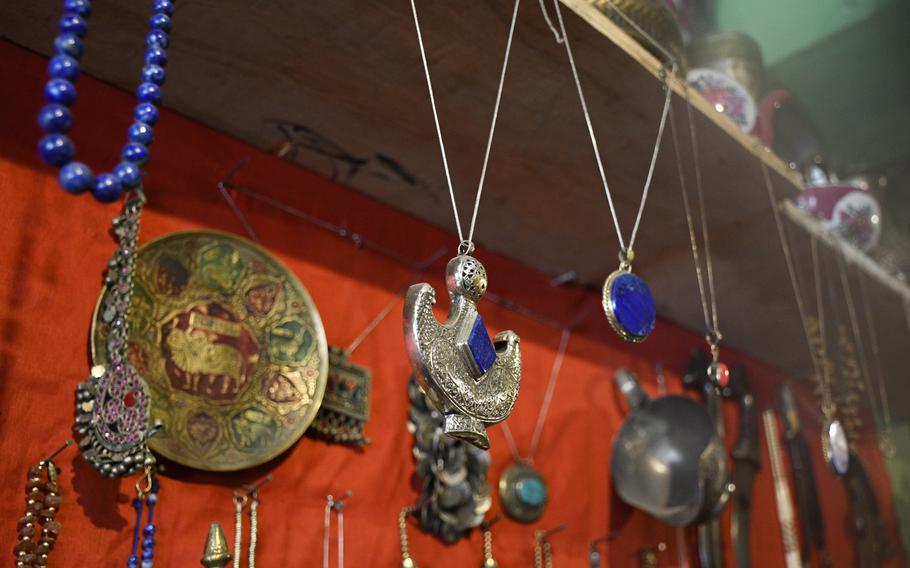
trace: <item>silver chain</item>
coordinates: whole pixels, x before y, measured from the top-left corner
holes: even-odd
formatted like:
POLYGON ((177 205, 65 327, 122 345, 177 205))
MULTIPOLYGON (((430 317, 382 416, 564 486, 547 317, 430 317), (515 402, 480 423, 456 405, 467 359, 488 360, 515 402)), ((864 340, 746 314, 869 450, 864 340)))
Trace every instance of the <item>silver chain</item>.
POLYGON ((513 458, 518 463, 533 463, 533 458, 536 453, 551 403, 553 398, 571 333, 571 329, 567 327, 562 330, 559 346, 553 363, 544 397, 540 407, 531 442, 527 455, 523 458, 519 452, 511 429, 507 422, 501 423, 503 433, 513 458))
POLYGON ((817 318, 819 329, 822 374, 820 378, 823 382, 821 386, 822 406, 822 411, 826 418, 830 419, 834 411, 834 402, 831 390, 832 386, 832 381, 830 373, 829 357, 826 328, 826 321, 824 313, 824 300, 822 290, 822 275, 819 261, 818 242, 817 236, 813 234, 810 240, 810 245, 817 310, 817 318))
POLYGON ((891 423, 891 418, 889 400, 880 361, 880 354, 875 324, 872 318, 872 312, 868 297, 868 293, 865 276, 859 271, 859 278, 861 295, 864 309, 866 322, 868 327, 873 360, 875 364, 879 393, 882 404, 882 414, 885 427, 890 429, 891 423))
POLYGON ((491 148, 497 122, 504 84, 520 2, 520 0, 515 1, 502 67, 490 129, 485 150, 483 163, 476 193, 475 202, 468 234, 466 240, 463 232, 455 196, 439 119, 418 16, 415 0, 411 0, 411 5, 425 76, 445 174, 456 226, 460 242, 460 249, 463 245, 465 254, 472 250, 473 237, 487 170, 491 148))
POLYGON ((248 568, 255 568, 255 560, 257 543, 258 527, 258 514, 259 502, 258 491, 252 493, 249 515, 250 515, 250 540, 248 552, 248 568))
MULTIPOLYGON (((759 156, 758 160, 761 167, 769 201, 775 222, 782 251, 785 261, 807 344, 813 369, 815 376, 822 380, 822 373, 816 353, 812 345, 812 339, 808 325, 809 317, 797 278, 795 266, 785 229, 778 208, 778 204, 775 197, 773 183, 767 165, 759 156)), ((827 369, 827 361, 822 361, 821 366, 827 369)))
POLYGON ((242 564, 241 558, 242 546, 242 512, 246 498, 242 498, 235 495, 234 499, 235 513, 235 521, 234 548, 233 563, 235 568, 239 568, 242 564))
MULTIPOLYGON (((606 177, 602 159, 578 72, 566 30, 560 6, 559 0, 553 0, 560 34, 556 32, 542 1, 540 3, 545 18, 551 27, 557 42, 563 44, 567 55, 595 157, 604 190, 608 203, 617 237, 621 250, 625 253, 633 249, 649 193, 666 123, 672 95, 672 90, 667 83, 665 73, 663 87, 666 93, 657 135, 651 157, 650 163, 634 225, 627 246, 623 237, 612 194, 606 177)), ((672 73, 675 73, 676 63, 671 63, 672 73)))
POLYGON ((688 89, 686 86, 685 93, 688 126, 693 156, 693 162, 702 236, 705 252, 705 271, 707 275, 707 295, 702 269, 694 223, 684 173, 676 126, 675 113, 670 109, 670 127, 686 218, 701 303, 706 328, 709 332, 708 341, 712 349, 712 355, 716 356, 717 344, 722 337, 719 327, 716 289, 705 205, 699 149, 688 89))
POLYGON ((338 568, 343 568, 344 564, 344 516, 345 500, 352 494, 349 490, 341 499, 337 500, 331 495, 328 495, 324 513, 323 568, 329 568, 329 562, 330 539, 331 525, 331 514, 334 510, 337 515, 338 528, 337 543, 337 552, 338 568))

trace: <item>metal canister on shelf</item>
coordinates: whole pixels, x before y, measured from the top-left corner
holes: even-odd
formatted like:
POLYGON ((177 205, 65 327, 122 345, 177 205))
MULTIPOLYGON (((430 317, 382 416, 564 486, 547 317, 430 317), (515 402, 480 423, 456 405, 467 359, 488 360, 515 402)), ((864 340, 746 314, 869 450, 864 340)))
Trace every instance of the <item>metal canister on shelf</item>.
POLYGON ((732 31, 710 33, 697 39, 690 44, 688 50, 688 62, 691 68, 710 68, 721 72, 733 78, 747 90, 755 101, 761 100, 765 87, 765 69, 760 47, 754 39, 743 33, 732 31))

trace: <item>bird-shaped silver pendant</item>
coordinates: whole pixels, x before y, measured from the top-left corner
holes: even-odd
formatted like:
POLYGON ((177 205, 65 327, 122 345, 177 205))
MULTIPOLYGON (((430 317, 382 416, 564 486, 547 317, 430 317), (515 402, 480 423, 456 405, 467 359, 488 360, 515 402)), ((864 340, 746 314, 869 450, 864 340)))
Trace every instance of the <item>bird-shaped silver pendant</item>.
POLYGON ((487 289, 487 276, 483 265, 470 255, 459 255, 448 262, 445 280, 452 303, 445 323, 439 323, 434 316, 435 290, 426 282, 409 287, 404 308, 404 333, 407 350, 416 377, 421 387, 444 417, 444 432, 449 436, 464 440, 483 449, 489 449, 489 440, 485 432, 487 425, 500 422, 508 417, 517 399, 521 377, 521 356, 518 336, 513 331, 501 331, 492 342, 477 309, 477 302, 487 289))

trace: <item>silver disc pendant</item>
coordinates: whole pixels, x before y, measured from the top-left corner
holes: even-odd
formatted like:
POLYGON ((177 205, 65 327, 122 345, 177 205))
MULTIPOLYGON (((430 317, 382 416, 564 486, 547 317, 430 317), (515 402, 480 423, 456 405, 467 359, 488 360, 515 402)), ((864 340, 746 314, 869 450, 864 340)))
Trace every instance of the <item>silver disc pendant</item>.
POLYGON ((632 272, 628 264, 621 264, 620 268, 609 275, 604 284, 602 294, 602 304, 608 321, 613 329, 626 341, 637 343, 644 341, 656 324, 656 308, 653 297, 645 281, 632 272))
POLYGON ((143 380, 135 369, 127 362, 93 367, 88 379, 77 386, 76 403, 76 433, 81 437, 79 442, 84 458, 103 474, 113 478, 132 474, 154 460, 146 446, 149 402, 149 397, 143 380))
POLYGON ((836 419, 828 420, 822 433, 822 445, 823 455, 827 464, 837 475, 842 476, 846 474, 849 468, 849 448, 846 433, 840 421, 836 419))
POLYGON ((465 253, 450 260, 446 270, 446 283, 451 301, 449 312, 445 322, 440 324, 434 316, 435 290, 427 283, 414 284, 408 291, 404 308, 404 333, 407 350, 418 383, 444 418, 443 430, 449 436, 464 440, 482 449, 489 449, 489 441, 485 432, 487 425, 500 422, 508 417, 517 399, 521 377, 521 356, 518 336, 512 331, 502 331, 491 340, 477 308, 477 302, 487 289, 487 277, 483 264, 465 253))
POLYGON ((536 521, 542 515, 546 508, 548 500, 548 492, 546 482, 538 471, 526 464, 513 464, 505 469, 499 480, 498 489, 501 502, 504 512, 511 518, 520 522, 529 523, 536 521))

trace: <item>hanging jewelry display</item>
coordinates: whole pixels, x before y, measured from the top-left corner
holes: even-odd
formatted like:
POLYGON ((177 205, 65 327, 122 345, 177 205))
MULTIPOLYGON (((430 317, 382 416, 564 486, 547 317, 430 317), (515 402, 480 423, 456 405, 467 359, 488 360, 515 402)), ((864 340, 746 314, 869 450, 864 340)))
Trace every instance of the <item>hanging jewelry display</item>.
POLYGON ((55 517, 62 503, 62 499, 57 481, 58 469, 52 460, 72 444, 73 440, 68 440, 64 445, 39 463, 29 468, 27 475, 26 494, 26 514, 18 520, 17 529, 19 539, 13 549, 17 567, 48 566, 48 558, 58 539, 62 525, 55 517), (40 525, 40 538, 37 536, 40 525), (41 478, 44 470, 44 479, 41 478))
POLYGON ((716 388, 725 388, 729 382, 730 372, 726 364, 720 362, 720 343, 723 337, 719 329, 717 299, 705 204, 698 141, 687 88, 685 97, 688 126, 699 212, 701 236, 704 244, 704 273, 707 278, 703 276, 701 257, 691 208, 677 132, 675 114, 671 106, 669 114, 672 141, 689 236, 706 333, 705 337, 711 356, 711 362, 707 367, 708 378, 716 388))
POLYGON ((245 486, 241 489, 233 491, 233 501, 235 512, 234 557, 234 568, 240 568, 242 561, 243 519, 243 509, 249 504, 250 535, 247 555, 249 568, 255 568, 255 560, 258 537, 258 524, 259 492, 261 487, 272 480, 273 476, 269 474, 266 478, 251 486, 245 486))
POLYGON ((553 568, 552 551, 552 545, 548 537, 555 533, 564 530, 567 525, 563 524, 553 529, 547 530, 536 530, 534 534, 535 539, 534 548, 534 568, 553 568))
POLYGON ((343 444, 361 448, 370 443, 369 438, 364 435, 364 426, 370 415, 371 373, 369 368, 353 363, 350 359, 351 350, 329 346, 328 354, 329 362, 326 389, 323 399, 315 418, 307 431, 307 435, 334 443, 343 444))
POLYGON ((324 513, 323 565, 323 568, 329 568, 329 556, 331 524, 331 515, 334 511, 337 517, 337 564, 338 568, 343 568, 344 564, 344 510, 347 500, 353 493, 349 490, 340 498, 336 500, 332 495, 328 495, 324 513))
POLYGON ((507 418, 517 399, 521 376, 521 359, 518 335, 511 331, 500 332, 491 340, 476 305, 487 289, 487 276, 483 265, 471 255, 474 251, 473 237, 514 34, 520 0, 515 2, 489 134, 469 231, 466 240, 462 229, 447 160, 415 2, 411 4, 436 130, 459 240, 458 255, 447 264, 446 283, 451 302, 446 322, 441 325, 434 316, 435 290, 427 283, 412 285, 407 293, 404 309, 404 334, 408 355, 417 380, 444 417, 443 430, 447 435, 467 441, 483 449, 489 448, 489 441, 485 432, 487 425, 499 422, 507 418))
POLYGON ((128 143, 123 147, 119 163, 111 172, 95 176, 86 164, 74 161, 76 147, 67 135, 72 125, 73 118, 70 109, 77 96, 75 85, 80 73, 79 61, 83 53, 83 41, 88 31, 88 20, 92 11, 91 0, 65 0, 64 12, 58 24, 60 34, 54 39, 54 54, 48 65, 49 80, 44 89, 44 97, 47 103, 39 112, 38 123, 46 134, 39 142, 39 153, 44 161, 60 168, 59 181, 63 189, 71 194, 90 191, 99 202, 115 202, 123 191, 139 187, 143 173, 140 168, 148 161, 148 147, 153 141, 153 129, 159 114, 156 106, 160 103, 162 95, 161 85, 165 82, 169 37, 174 6, 172 0, 153 0, 145 51, 140 84, 136 91, 137 105, 133 114, 135 121, 127 130, 128 143))
MULTIPOLYGON (((624 239, 605 172, 596 137, 567 34, 558 0, 554 0, 554 8, 559 28, 558 32, 551 22, 542 1, 541 6, 545 18, 558 43, 563 44, 569 62, 601 180, 610 210, 614 227, 620 247, 619 258, 619 267, 608 276, 603 286, 602 303, 607 318, 611 326, 624 340, 637 343, 645 340, 656 324, 656 308, 652 294, 644 280, 632 272, 632 263, 635 257, 634 246, 647 200, 660 148, 673 91, 666 83, 667 68, 661 70, 665 98, 657 135, 636 218, 628 243, 624 239)), ((669 74, 675 75, 677 65, 673 62, 669 74)))
POLYGON ((223 568, 229 564, 232 558, 228 546, 223 530, 218 522, 212 522, 209 530, 204 549, 203 555, 200 561, 201 565, 207 568, 223 568))
POLYGON ((133 500, 133 507, 136 512, 136 519, 131 550, 127 565, 128 568, 153 568, 156 528, 154 521, 154 512, 158 500, 159 484, 153 470, 148 469, 144 477, 136 483, 137 496, 133 500), (144 506, 147 511, 147 516, 144 526, 142 520, 144 506), (141 556, 140 553, 140 541, 141 543, 141 556))
POLYGON ((284 452, 300 438, 316 415, 326 387, 328 358, 325 336, 319 313, 302 283, 284 264, 264 249, 235 235, 198 230, 169 233, 136 249, 134 309, 129 313, 129 334, 108 320, 109 305, 118 306, 111 284, 105 290, 96 309, 91 336, 93 361, 100 363, 107 359, 115 330, 118 344, 124 351, 128 344, 131 367, 140 370, 149 390, 152 421, 163 426, 149 442, 154 451, 185 466, 208 471, 234 471, 262 464, 284 452))
POLYGON ((498 490, 503 510, 510 518, 526 523, 534 522, 542 515, 546 508, 548 500, 547 484, 541 474, 532 466, 555 390, 571 333, 570 328, 564 328, 561 334, 560 341, 550 374, 543 400, 540 407, 528 453, 524 457, 519 454, 510 426, 505 421, 501 426, 512 456, 514 463, 506 468, 500 477, 498 484, 498 490))
POLYGON ((821 278, 818 260, 817 239, 812 235, 810 245, 817 310, 817 318, 810 318, 803 299, 791 250, 774 195, 774 190, 769 171, 764 161, 759 160, 780 243, 809 349, 813 370, 813 376, 820 398, 820 405, 824 420, 822 427, 822 448, 825 459, 831 469, 838 475, 845 475, 849 466, 849 449, 844 428, 836 416, 837 408, 831 393, 830 366, 825 336, 824 303, 821 291, 821 278))
POLYGON ((109 262, 104 285, 109 292, 97 309, 97 318, 102 320, 110 331, 106 337, 104 357, 95 359, 95 364, 88 379, 76 387, 76 418, 75 429, 84 458, 104 475, 118 477, 129 475, 144 467, 149 468, 155 461, 147 446, 147 440, 151 432, 148 426, 149 398, 143 378, 127 358, 131 308, 134 288, 133 276, 136 264, 136 249, 141 211, 146 200, 140 187, 127 195, 121 214, 114 219, 112 232, 119 244, 109 262))
POLYGON ((413 454, 415 459, 417 476, 422 482, 422 490, 416 509, 419 515, 421 529, 440 538, 448 544, 468 535, 470 530, 479 526, 492 504, 489 485, 486 480, 489 466, 489 453, 460 440, 448 437, 443 433, 444 419, 421 388, 412 376, 407 384, 410 403, 408 429, 414 436, 413 454))

